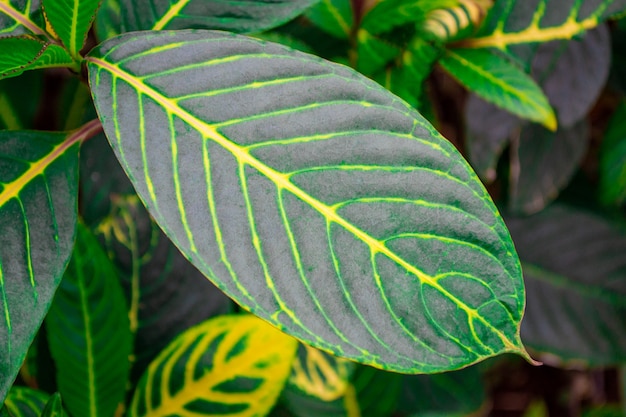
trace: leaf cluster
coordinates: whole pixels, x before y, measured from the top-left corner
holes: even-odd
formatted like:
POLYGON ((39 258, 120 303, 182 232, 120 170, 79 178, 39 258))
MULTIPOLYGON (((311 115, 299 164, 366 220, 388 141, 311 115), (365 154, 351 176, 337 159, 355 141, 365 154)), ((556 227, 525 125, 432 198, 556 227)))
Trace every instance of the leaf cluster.
MULTIPOLYGON (((189 415, 267 416, 457 416, 497 414, 498 402, 488 395, 509 368, 527 369, 505 353, 515 353, 536 366, 531 356, 556 368, 615 369, 626 361, 626 236, 624 213, 626 197, 626 0, 259 0, 249 1, 103 0, 7 0, 0 3, 0 383, 1 416, 130 416, 189 415)), ((571 398, 567 414, 584 415, 623 415, 617 398, 571 398)), ((525 415, 564 415, 564 409, 538 394, 520 406, 525 415)))

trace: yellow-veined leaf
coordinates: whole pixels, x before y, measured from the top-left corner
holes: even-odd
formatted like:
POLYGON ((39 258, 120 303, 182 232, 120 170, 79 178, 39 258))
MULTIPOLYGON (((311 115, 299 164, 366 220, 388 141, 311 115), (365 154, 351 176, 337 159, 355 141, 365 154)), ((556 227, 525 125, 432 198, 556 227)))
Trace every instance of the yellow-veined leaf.
POLYGON ((4 400, 4 405, 0 409, 0 416, 15 417, 40 417, 47 403, 51 397, 50 395, 42 391, 20 386, 13 386, 4 400))
POLYGON ((98 16, 99 36, 102 40, 121 33, 140 30, 186 29, 197 28, 223 30, 241 33, 259 32, 270 29, 291 20, 304 11, 319 0, 247 0, 243 2, 236 0, 213 1, 197 0, 105 0, 98 16))
POLYGON ((0 79, 18 76, 25 71, 34 69, 58 67, 74 67, 76 70, 76 65, 71 57, 63 47, 28 35, 20 35, 22 36, 0 38, 0 57, 2 57, 2 61, 0 61, 0 79))
POLYGON ((76 219, 78 148, 78 142, 100 128, 100 123, 95 121, 72 133, 56 133, 25 131, 0 131, 0 376, 0 401, 4 398, 48 309, 70 256, 73 244, 76 219))
POLYGON ((79 53, 83 46, 92 23, 96 16, 96 12, 100 4, 100 0, 42 0, 42 5, 47 22, 49 22, 55 33, 73 57, 80 58, 79 53))
POLYGON ((547 0, 539 0, 533 3, 532 7, 528 7, 527 2, 514 0, 504 0, 498 2, 491 8, 485 21, 477 36, 463 42, 464 47, 485 48, 491 47, 507 51, 528 44, 534 44, 547 42, 555 40, 566 40, 574 38, 595 27, 610 17, 623 13, 626 8, 626 0, 582 0, 574 2, 566 2, 547 0))
POLYGON ((187 412, 202 415, 227 415, 233 417, 249 417, 266 415, 274 405, 288 377, 297 347, 297 341, 257 318, 248 314, 217 317, 191 328, 184 332, 166 347, 151 364, 140 381, 132 401, 130 417, 148 416, 152 417, 178 415, 183 415, 187 412))
POLYGON ((331 401, 343 396, 348 388, 350 382, 350 378, 355 368, 355 363, 341 358, 336 357, 319 350, 306 345, 301 344, 292 367, 291 375, 288 381, 289 385, 294 387, 306 394, 324 401, 331 401))
POLYGON ((484 49, 449 49, 439 62, 451 75, 467 88, 486 100, 497 105, 518 116, 542 124, 552 131, 556 130, 557 122, 555 113, 541 89, 531 77, 504 57, 484 49))
POLYGON ((520 267, 510 237, 486 190, 454 147, 407 104, 353 70, 278 45, 224 32, 198 30, 131 33, 105 42, 87 57, 93 96, 107 136, 148 210, 183 253, 210 279, 237 302, 284 331, 319 348, 381 368, 414 373, 446 370, 466 365, 505 351, 525 354, 518 333, 524 302, 520 267))

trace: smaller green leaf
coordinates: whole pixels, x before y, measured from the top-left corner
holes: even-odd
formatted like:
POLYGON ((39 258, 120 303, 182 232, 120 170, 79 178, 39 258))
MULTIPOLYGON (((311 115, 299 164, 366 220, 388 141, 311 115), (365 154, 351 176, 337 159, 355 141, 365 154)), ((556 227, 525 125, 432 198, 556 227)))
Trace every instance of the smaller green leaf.
POLYGON ((390 416, 396 409, 402 382, 402 375, 395 373, 387 372, 366 366, 355 365, 355 369, 342 395, 334 400, 326 401, 318 397, 307 394, 291 385, 287 386, 283 392, 282 399, 288 409, 297 417, 352 417, 356 416, 367 417, 383 417, 390 416))
POLYGON ((95 238, 84 225, 79 223, 74 251, 69 265, 57 291, 46 320, 50 350, 58 370, 57 377, 58 386, 69 411, 75 416, 110 417, 123 399, 129 371, 129 356, 131 352, 131 337, 125 299, 113 265, 95 238))
POLYGON ((400 53, 401 49, 371 34, 365 30, 359 29, 357 36, 357 52, 358 56, 357 63, 357 69, 361 72, 367 75, 372 74, 384 67, 390 61, 400 53))
POLYGON ((43 72, 39 71, 25 72, 19 77, 11 79, 0 80, 0 129, 13 130, 17 130, 32 129, 36 113, 39 107, 43 86, 43 72), (23 97, 28 97, 27 101, 23 97))
POLYGON ((353 18, 350 0, 322 0, 309 9, 305 16, 314 23, 318 27, 324 31, 340 39, 348 39, 351 33, 353 24, 353 18))
POLYGON ((72 58, 63 47, 26 35, 22 36, 10 37, 0 39, 0 56, 2 59, 0 62, 0 79, 18 76, 25 71, 35 69, 57 67, 74 67, 76 66, 72 58))
POLYGON ((46 404, 44 409, 40 417, 62 417, 67 416, 63 408, 60 394, 55 392, 50 398, 46 404))
POLYGON ((546 97, 532 78, 514 65, 505 58, 483 49, 454 49, 447 52, 440 62, 444 69, 467 88, 486 100, 497 105, 522 118, 541 123, 549 129, 554 131, 557 125, 556 116, 546 97))
POLYGON ((351 376, 356 366, 354 362, 339 358, 309 346, 301 344, 298 351, 292 367, 291 375, 288 381, 288 385, 295 388, 308 395, 319 399, 323 401, 331 401, 344 396, 349 385, 351 376))
POLYGON ((600 152, 600 178, 599 191, 601 201, 606 204, 623 204, 626 200, 626 100, 617 109, 613 115, 607 128, 600 152))
POLYGON ((231 417, 258 416, 266 415, 274 405, 287 380, 297 347, 297 341, 252 315, 230 315, 217 317, 187 330, 169 344, 151 364, 139 383, 131 405, 130 416, 183 415, 194 412, 200 415, 227 415, 231 417))
POLYGON ((425 21, 428 14, 434 10, 439 9, 452 7, 460 5, 458 0, 386 0, 379 2, 365 15, 361 24, 362 28, 374 34, 379 34, 408 23, 417 23, 425 21))
POLYGON ((50 24, 64 45, 73 57, 79 57, 79 53, 83 46, 92 23, 94 20, 101 0, 42 0, 42 5, 46 19, 50 24))
POLYGON ((4 406, 0 411, 0 416, 8 415, 10 417, 39 417, 44 409, 49 398, 49 394, 42 391, 20 386, 13 386, 10 390, 4 402, 4 406))

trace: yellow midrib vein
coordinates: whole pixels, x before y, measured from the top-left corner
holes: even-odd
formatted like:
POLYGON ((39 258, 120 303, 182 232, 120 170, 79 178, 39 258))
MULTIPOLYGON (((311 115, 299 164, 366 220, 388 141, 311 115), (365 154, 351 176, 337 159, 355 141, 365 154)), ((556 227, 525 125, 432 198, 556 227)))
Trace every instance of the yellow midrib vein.
POLYGON ((77 142, 91 136, 101 128, 99 120, 94 120, 68 135, 64 141, 57 145, 46 155, 37 161, 31 162, 29 168, 15 180, 8 184, 4 190, 0 194, 0 208, 11 199, 17 197, 20 191, 37 176, 43 173, 47 167, 51 164, 69 148, 77 142))
POLYGON ((242 163, 252 167, 264 175, 280 188, 284 189, 308 204, 330 221, 339 225, 369 246, 374 253, 381 253, 417 277, 422 283, 433 287, 467 313, 470 319, 477 319, 494 332, 500 339, 506 348, 510 350, 520 350, 501 331, 488 322, 473 309, 468 306, 444 288, 433 278, 407 262, 389 249, 381 242, 366 233, 337 214, 333 208, 324 204, 299 188, 289 180, 289 176, 281 173, 264 164, 247 152, 247 150, 234 143, 222 135, 213 127, 191 114, 174 102, 144 83, 139 79, 121 69, 117 66, 99 58, 88 57, 87 61, 109 71, 115 77, 122 79, 140 93, 150 97, 162 106, 169 112, 175 115, 202 134, 205 138, 209 138, 227 150, 242 163))
POLYGON ((505 32, 500 29, 489 35, 468 40, 461 42, 463 47, 478 48, 484 48, 493 47, 504 50, 509 45, 528 43, 538 43, 561 39, 570 39, 577 34, 597 26, 598 21, 596 17, 577 22, 571 18, 561 25, 557 26, 543 28, 532 26, 517 32, 505 32))

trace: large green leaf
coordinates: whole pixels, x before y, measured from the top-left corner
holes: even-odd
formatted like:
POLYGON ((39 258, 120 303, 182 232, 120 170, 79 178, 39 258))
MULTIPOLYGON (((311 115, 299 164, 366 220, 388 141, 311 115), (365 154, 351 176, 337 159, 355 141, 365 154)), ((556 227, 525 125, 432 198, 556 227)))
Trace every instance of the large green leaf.
POLYGON ((113 415, 124 396, 129 370, 129 359, 132 349, 131 334, 124 295, 114 266, 96 239, 85 226, 79 223, 74 251, 46 318, 46 326, 51 353, 57 367, 57 383, 68 410, 75 416, 109 417, 113 415))
POLYGON ((623 101, 614 113, 608 126, 602 144, 600 154, 600 187, 599 191, 601 200, 607 204, 623 204, 626 200, 626 101, 623 101))
POLYGON ((0 408, 0 416, 17 417, 39 417, 44 409, 50 397, 50 395, 42 391, 20 386, 13 386, 4 400, 4 406, 0 408))
POLYGON ((245 307, 286 332, 319 348, 382 368, 408 372, 429 372, 460 367, 503 352, 523 353, 518 333, 525 298, 517 258, 506 228, 481 184, 454 147, 437 133, 417 112, 376 84, 348 68, 279 46, 240 36, 209 31, 161 32, 127 34, 104 43, 87 58, 93 95, 106 134, 141 198, 162 228, 188 258, 223 291, 245 307))
POLYGON ((47 20, 52 26, 56 34, 72 56, 79 57, 79 53, 83 46, 92 23, 96 16, 96 12, 100 4, 100 0, 42 0, 42 5, 47 20))
POLYGON ((541 352, 548 352, 564 359, 577 359, 592 365, 606 365, 625 362, 626 358, 626 277, 626 234, 625 229, 598 216, 563 205, 552 205, 540 213, 527 218, 508 218, 507 221, 521 258, 528 292, 528 303, 522 329, 525 343, 541 352))
MULTIPOLYGON (((136 382, 150 363, 166 345, 184 330, 213 316, 230 312, 232 302, 218 289, 202 276, 200 272, 186 260, 152 220, 135 194, 125 195, 115 195, 110 214, 95 227, 96 234, 103 240, 110 258, 113 259, 119 273, 128 304, 128 314, 134 341, 131 380, 136 382)), ((115 159, 109 146, 109 155, 115 159)), ((107 173, 100 172, 104 180, 107 173)), ((101 153, 100 158, 108 155, 101 153)))
POLYGON ((78 142, 99 128, 99 121, 88 125, 70 134, 23 131, 0 131, 0 313, 0 401, 4 398, 48 309, 57 286, 70 256, 73 243, 76 218, 78 151, 78 142))
POLYGON ((44 35, 45 31, 42 27, 42 22, 40 10, 40 0, 7 0, 0 2, 0 35, 17 35, 27 33, 31 33, 39 35, 44 35))
POLYGON ((199 415, 226 415, 234 417, 249 417, 266 415, 274 405, 288 377, 297 346, 296 340, 280 332, 253 316, 247 315, 221 316, 207 321, 184 332, 171 343, 152 363, 140 381, 132 402, 130 417, 185 415, 190 412, 199 415))
POLYGON ((125 32, 141 30, 184 29, 193 28, 214 29, 242 33, 260 32, 280 25, 292 19, 303 12, 319 0, 249 0, 245 1, 233 0, 215 1, 193 0, 105 0, 98 17, 98 24, 102 27, 100 39, 104 39, 125 32))
POLYGON ((0 65, 0 79, 18 76, 26 70, 56 67, 73 67, 73 60, 64 48, 58 45, 43 41, 29 35, 20 35, 22 36, 0 38, 0 55, 2 58, 0 65))
POLYGON ((464 41, 464 45, 479 48, 491 47, 503 50, 512 50, 519 51, 519 45, 524 49, 525 45, 542 43, 555 40, 565 40, 574 38, 595 27, 607 19, 618 14, 623 13, 626 9, 626 0, 580 0, 576 1, 558 0, 538 0, 528 1, 502 0, 495 3, 491 9, 478 35, 471 39, 464 41))
POLYGON ((486 100, 495 104, 523 118, 540 123, 552 130, 556 129, 556 117, 546 97, 532 78, 502 56, 483 49, 449 49, 439 62, 451 75, 467 88, 486 100))

